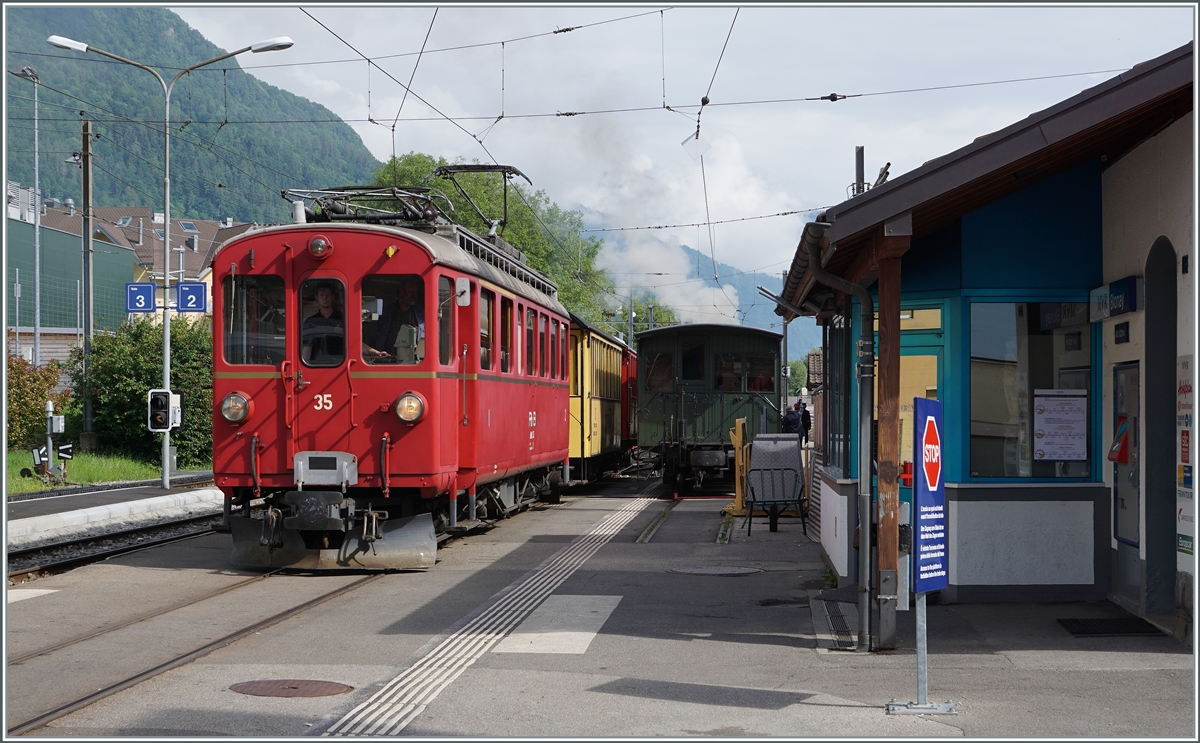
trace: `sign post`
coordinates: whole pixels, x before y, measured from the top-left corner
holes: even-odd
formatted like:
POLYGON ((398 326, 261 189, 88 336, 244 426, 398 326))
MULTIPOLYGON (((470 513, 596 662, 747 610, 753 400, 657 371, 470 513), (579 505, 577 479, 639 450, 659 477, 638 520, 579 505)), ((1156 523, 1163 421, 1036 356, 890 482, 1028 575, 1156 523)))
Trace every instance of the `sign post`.
POLYGON ((949 700, 943 703, 929 703, 927 697, 927 646, 926 593, 948 588, 948 564, 946 504, 944 486, 942 405, 939 401, 914 397, 914 462, 919 463, 914 475, 913 585, 916 596, 916 633, 918 698, 916 702, 903 703, 893 700, 887 704, 887 714, 957 714, 957 704, 949 700))

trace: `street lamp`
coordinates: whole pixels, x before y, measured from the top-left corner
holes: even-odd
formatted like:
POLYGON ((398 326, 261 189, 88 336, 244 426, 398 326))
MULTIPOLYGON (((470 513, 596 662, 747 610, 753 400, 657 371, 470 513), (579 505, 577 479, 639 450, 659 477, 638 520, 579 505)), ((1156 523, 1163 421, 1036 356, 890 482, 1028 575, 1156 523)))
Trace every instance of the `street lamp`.
MULTIPOLYGON (((158 72, 149 67, 87 44, 64 37, 52 35, 47 40, 49 44, 61 49, 83 52, 92 52, 147 71, 153 74, 163 88, 165 98, 164 129, 164 266, 163 345, 163 389, 170 389, 170 326, 169 303, 170 279, 170 187, 169 148, 170 96, 174 85, 181 77, 193 70, 249 51, 255 53, 283 50, 294 45, 289 37, 271 38, 190 66, 180 70, 168 84, 158 72)), ((162 485, 164 489, 170 488, 170 432, 164 432, 162 442, 162 485)))
POLYGON ((34 134, 35 172, 34 195, 35 206, 34 273, 35 280, 34 309, 33 362, 35 367, 40 365, 40 259, 41 255, 40 236, 40 212, 42 207, 40 190, 39 155, 38 75, 35 69, 26 65, 18 72, 11 72, 16 76, 30 80, 34 86, 34 134))

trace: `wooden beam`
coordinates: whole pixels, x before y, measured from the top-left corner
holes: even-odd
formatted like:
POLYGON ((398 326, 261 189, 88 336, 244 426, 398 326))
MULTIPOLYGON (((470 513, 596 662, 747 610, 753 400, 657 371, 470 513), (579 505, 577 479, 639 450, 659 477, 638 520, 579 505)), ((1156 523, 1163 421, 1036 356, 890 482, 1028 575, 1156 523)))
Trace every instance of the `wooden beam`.
MULTIPOLYGON (((899 530, 899 488, 900 444, 899 418, 900 408, 900 258, 891 257, 879 260, 878 321, 879 358, 877 363, 878 385, 878 524, 877 528, 878 548, 877 579, 881 594, 897 595, 899 530), (890 571, 890 586, 883 581, 884 574, 890 571)), ((881 631, 879 639, 881 648, 895 648, 895 599, 890 603, 891 619, 882 616, 885 608, 881 601, 881 631), (886 635, 890 625, 891 637, 886 635)), ((899 240, 908 241, 904 238, 886 238, 890 250, 900 250, 899 240)))

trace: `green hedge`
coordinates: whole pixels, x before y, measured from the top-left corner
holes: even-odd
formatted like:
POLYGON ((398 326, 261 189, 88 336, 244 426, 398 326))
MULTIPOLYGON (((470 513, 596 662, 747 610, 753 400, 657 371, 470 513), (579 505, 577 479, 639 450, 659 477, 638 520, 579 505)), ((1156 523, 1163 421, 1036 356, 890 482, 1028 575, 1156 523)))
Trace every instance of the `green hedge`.
POLYGON ((68 389, 55 394, 51 392, 59 382, 61 367, 56 360, 37 368, 24 359, 9 357, 7 367, 8 393, 8 408, 6 445, 8 449, 31 448, 44 442, 46 430, 46 419, 45 404, 48 400, 54 402, 56 415, 64 415, 72 392, 68 389))
MULTIPOLYGON (((93 339, 90 369, 94 428, 101 451, 123 454, 148 461, 159 461, 161 456, 161 436, 147 431, 147 392, 162 386, 162 326, 144 317, 123 326, 112 335, 98 334, 93 339)), ((173 318, 171 326, 171 388, 182 397, 183 427, 171 433, 171 444, 177 447, 177 462, 181 469, 206 465, 211 461, 212 371, 212 335, 206 319, 190 320, 173 318)), ((72 353, 66 369, 79 401, 70 411, 71 419, 82 415, 83 385, 82 350, 77 348, 72 353)), ((67 433, 73 432, 79 424, 72 419, 67 433)))

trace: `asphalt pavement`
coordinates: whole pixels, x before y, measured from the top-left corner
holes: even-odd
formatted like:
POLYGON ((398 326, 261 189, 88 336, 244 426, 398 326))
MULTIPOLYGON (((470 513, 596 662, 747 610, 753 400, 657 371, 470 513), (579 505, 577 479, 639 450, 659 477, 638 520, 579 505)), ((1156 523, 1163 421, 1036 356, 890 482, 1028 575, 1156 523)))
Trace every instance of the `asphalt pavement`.
MULTIPOLYGON (((303 736, 353 729, 400 736, 635 737, 1195 737, 1195 664, 1191 648, 1166 636, 1076 638, 1057 620, 1129 616, 1110 603, 945 605, 929 606, 929 698, 957 702, 957 716, 897 716, 885 714, 887 702, 916 700, 914 612, 899 612, 899 649, 879 654, 833 649, 827 602, 817 600, 825 583, 819 545, 804 535, 796 519, 783 518, 776 533, 759 518, 749 538, 739 519, 723 544, 723 499, 669 500, 649 484, 626 481, 608 489, 568 492, 561 503, 501 521, 490 531, 448 544, 428 573, 396 573, 67 716, 30 735, 73 736, 303 736), (342 683, 353 689, 333 696, 289 698, 247 696, 231 689, 238 683, 268 678, 342 683)), ((150 571, 163 591, 185 592, 192 581, 229 580, 225 535, 210 535, 184 548, 164 548, 38 581, 38 589, 56 591, 8 605, 10 632, 51 631, 48 616, 81 614, 88 603, 100 601, 113 622, 141 595, 139 571, 150 571)), ((180 632, 168 624, 148 626, 127 640, 149 645, 180 632)), ((235 592, 250 602, 276 579, 235 592)), ((835 601, 835 611, 853 620, 854 604, 835 601)), ((207 626, 202 612, 188 617, 187 627, 207 626)), ((45 663, 46 673, 70 673, 63 664, 45 663)), ((261 598, 278 603, 283 582, 261 598)))

